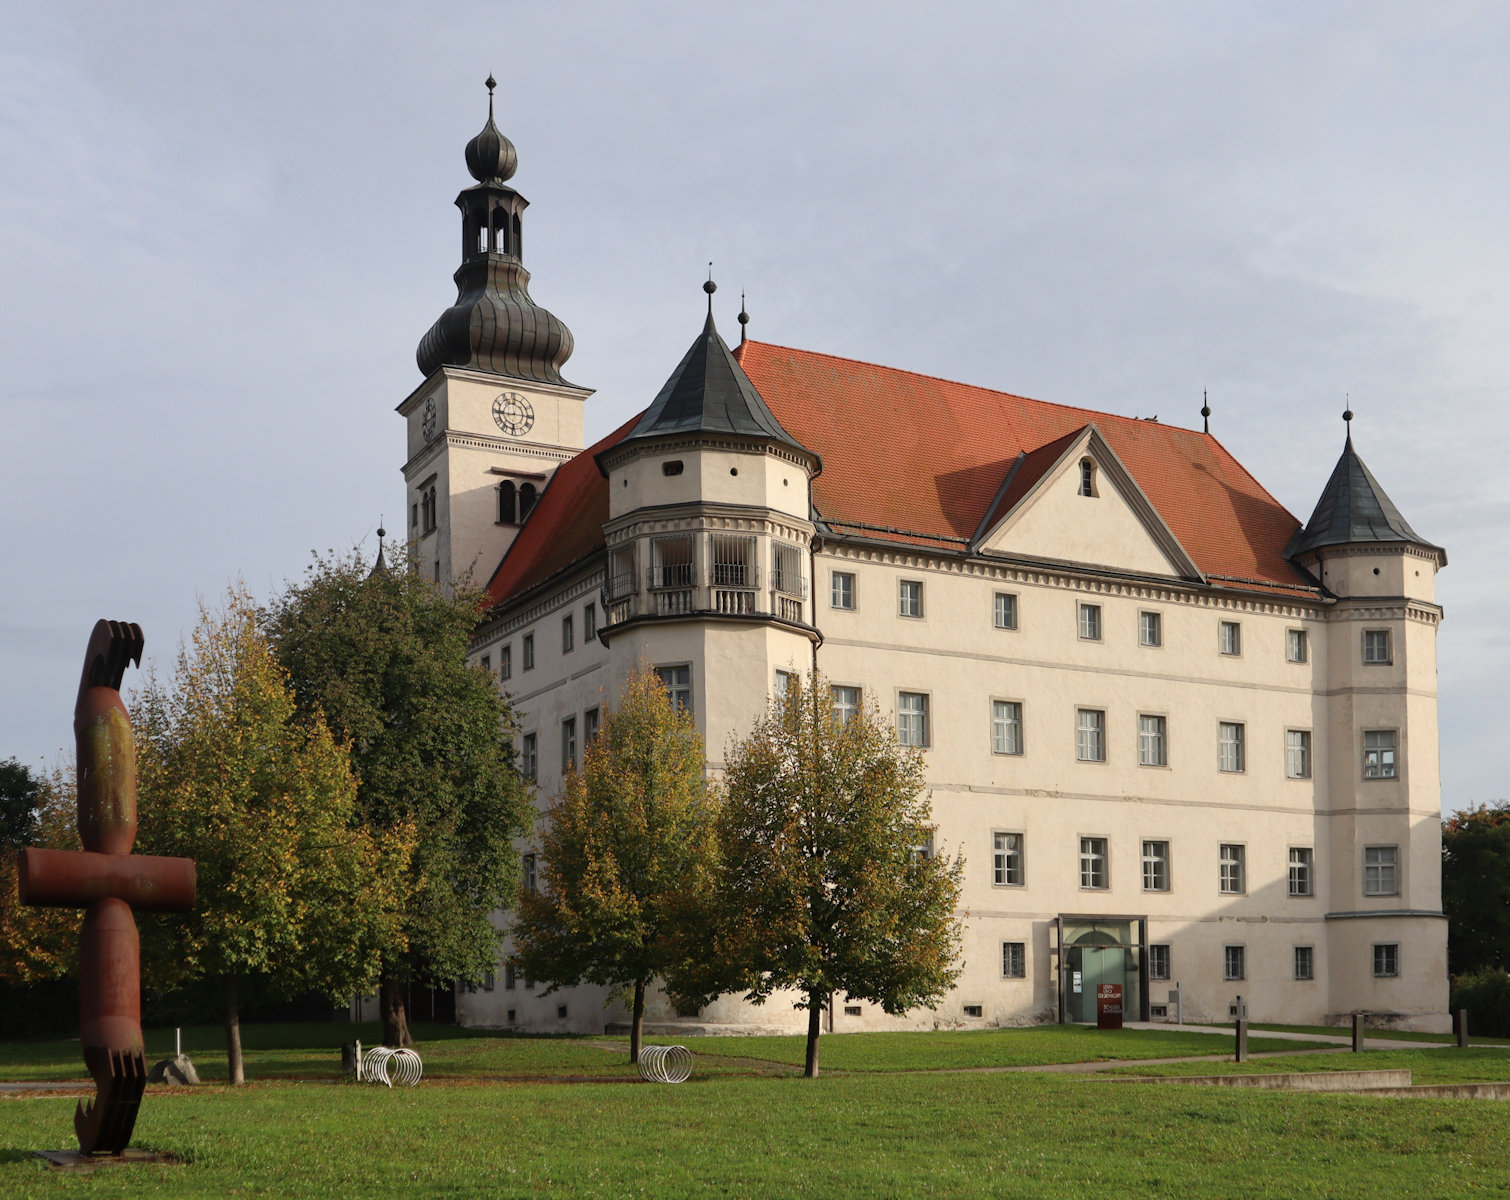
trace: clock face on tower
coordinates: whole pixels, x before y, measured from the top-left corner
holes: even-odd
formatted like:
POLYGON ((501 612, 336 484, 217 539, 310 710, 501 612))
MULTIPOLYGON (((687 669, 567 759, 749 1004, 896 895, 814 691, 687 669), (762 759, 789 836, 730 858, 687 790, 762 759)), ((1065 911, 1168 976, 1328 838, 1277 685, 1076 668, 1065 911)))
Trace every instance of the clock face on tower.
POLYGON ((501 430, 512 436, 523 436, 532 428, 534 421, 534 413, 532 407, 524 396, 513 392, 503 392, 496 397, 492 405, 492 413, 495 421, 501 430))
POLYGON ((435 402, 433 396, 426 399, 422 419, 422 433, 427 442, 433 440, 436 431, 437 419, 435 402))

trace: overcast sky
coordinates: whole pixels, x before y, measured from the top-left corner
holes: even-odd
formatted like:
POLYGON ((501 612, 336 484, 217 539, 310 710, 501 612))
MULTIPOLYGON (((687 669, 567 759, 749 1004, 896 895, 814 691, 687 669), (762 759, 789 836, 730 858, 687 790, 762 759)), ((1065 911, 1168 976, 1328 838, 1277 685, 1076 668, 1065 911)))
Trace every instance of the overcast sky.
POLYGON ((1213 432, 1303 521, 1340 453, 1349 395, 1358 450, 1419 533, 1446 546, 1451 564, 1438 578, 1443 801, 1448 810, 1509 795, 1497 758, 1506 736, 1510 493, 1501 470, 1510 430, 1510 227, 1506 223, 1510 6, 1497 3, 760 3, 448 3, 52 3, 0 13, 1 455, 13 507, 0 606, 0 754, 36 764, 71 746, 71 709, 87 632, 100 615, 140 622, 157 661, 169 663, 196 610, 240 574, 260 599, 303 571, 312 548, 374 547, 379 517, 402 528, 404 425, 392 408, 419 383, 414 346, 455 294, 464 145, 485 120, 484 77, 497 74, 499 124, 518 148, 532 294, 575 332, 568 379, 599 390, 588 406, 589 442, 647 404, 701 326, 706 262, 713 259, 726 338, 746 289, 754 337, 1122 414, 1198 426, 1202 389, 1209 389, 1213 432))

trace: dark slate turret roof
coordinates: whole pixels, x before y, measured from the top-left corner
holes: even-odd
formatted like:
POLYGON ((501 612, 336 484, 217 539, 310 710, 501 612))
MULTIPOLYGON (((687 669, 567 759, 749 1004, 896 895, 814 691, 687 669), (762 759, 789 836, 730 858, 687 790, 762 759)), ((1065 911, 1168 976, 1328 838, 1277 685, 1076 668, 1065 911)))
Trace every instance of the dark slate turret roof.
POLYGON ((1287 557, 1293 558, 1322 547, 1367 543, 1409 543, 1436 550, 1445 557, 1445 553, 1416 534, 1356 452, 1349 434, 1343 451, 1307 525, 1294 535, 1286 549, 1287 557))
POLYGON ((779 441, 807 454, 812 453, 783 428, 717 331, 710 312, 701 333, 623 442, 691 433, 729 434, 779 441))

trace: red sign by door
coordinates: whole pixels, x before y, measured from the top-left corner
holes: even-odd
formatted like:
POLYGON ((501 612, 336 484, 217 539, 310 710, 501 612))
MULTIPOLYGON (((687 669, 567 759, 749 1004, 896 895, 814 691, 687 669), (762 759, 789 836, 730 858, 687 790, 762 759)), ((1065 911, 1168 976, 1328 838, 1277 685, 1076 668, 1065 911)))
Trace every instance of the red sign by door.
POLYGON ((1097 985, 1096 1000, 1097 1024, 1098 1029, 1121 1029, 1123 1025, 1123 985, 1102 983, 1097 985))

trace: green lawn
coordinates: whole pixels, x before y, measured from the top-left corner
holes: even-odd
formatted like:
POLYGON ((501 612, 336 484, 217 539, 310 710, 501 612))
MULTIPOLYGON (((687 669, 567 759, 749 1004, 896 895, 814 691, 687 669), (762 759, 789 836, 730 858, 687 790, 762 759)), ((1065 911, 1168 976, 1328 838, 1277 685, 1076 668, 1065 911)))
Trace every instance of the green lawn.
POLYGON ((29 1149, 66 1143, 73 1100, 33 1098, 0 1101, 0 1195, 447 1197, 477 1196, 962 1197, 1150 1196, 1155 1197, 1455 1196, 1497 1191, 1510 1176, 1510 1144, 1502 1137, 1505 1107, 1487 1102, 1398 1100, 1161 1087, 1011 1073, 702 1079, 678 1088, 649 1085, 429 1084, 412 1091, 276 1081, 238 1090, 220 1087, 147 1096, 135 1142, 180 1155, 185 1164, 65 1176, 28 1157, 29 1149))
MULTIPOLYGON (((1233 1054, 1232 1039, 1212 1034, 1158 1030, 1100 1031, 1092 1027, 1051 1025, 1032 1028, 935 1032, 828 1034, 820 1039, 820 1070, 876 1072, 1003 1067, 1091 1061, 1233 1054)), ((685 1042, 695 1054, 757 1059, 797 1066, 805 1062, 805 1037, 793 1035, 758 1037, 702 1037, 685 1042)), ((1313 1043, 1249 1036, 1250 1051, 1308 1049, 1313 1043)))
MULTIPOLYGON (((1231 1040, 1218 1035, 1159 1030, 1099 1031, 1089 1027, 1056 1025, 1025 1029, 825 1035, 821 1043, 821 1070, 869 1072, 980 1068, 1192 1055, 1231 1055, 1231 1040)), ((508 1036, 450 1026, 418 1024, 414 1028, 427 1078, 496 1079, 528 1077, 633 1077, 625 1039, 581 1039, 508 1036), (599 1048, 617 1043, 626 1047, 622 1054, 599 1048)), ((367 1047, 378 1043, 381 1028, 375 1024, 307 1023, 248 1025, 243 1028, 244 1069, 249 1081, 272 1079, 339 1080, 341 1044, 357 1036, 367 1047)), ((806 1043, 802 1036, 686 1038, 700 1073, 767 1073, 773 1068, 801 1068, 806 1043)), ((77 1039, 0 1043, 0 1081, 76 1080, 86 1078, 77 1039)), ((205 1083, 227 1080, 224 1035, 219 1026, 195 1026, 183 1030, 183 1044, 205 1083)), ((145 1037, 149 1063, 173 1053, 173 1030, 148 1030, 145 1037)), ((1307 1049, 1310 1043, 1251 1037, 1250 1050, 1307 1049)))
MULTIPOLYGON (((1444 1034, 1386 1029, 1365 1028, 1365 1038, 1373 1038, 1449 1045, 1456 1044, 1455 1034, 1444 1034)), ((1252 1023, 1250 1029, 1270 1032, 1323 1034, 1341 1037, 1351 1037, 1351 1026, 1319 1026, 1264 1023, 1252 1023)), ((1477 1044, 1488 1044, 1510 1046, 1510 1039, 1478 1036, 1471 1033, 1473 1025, 1470 1017, 1469 1027, 1471 1041, 1477 1044)), ((1224 1027, 1232 1028, 1228 1022, 1224 1027)))
POLYGON ((1412 1070, 1412 1084, 1440 1084, 1486 1082, 1510 1082, 1510 1053, 1500 1049, 1472 1047, 1461 1050, 1451 1047, 1441 1049, 1369 1051, 1357 1054, 1348 1051, 1320 1053, 1248 1060, 1242 1064, 1226 1063, 1214 1068, 1211 1064, 1187 1063, 1112 1068, 1107 1074, 1115 1076, 1241 1074, 1367 1070, 1406 1068, 1412 1070))

